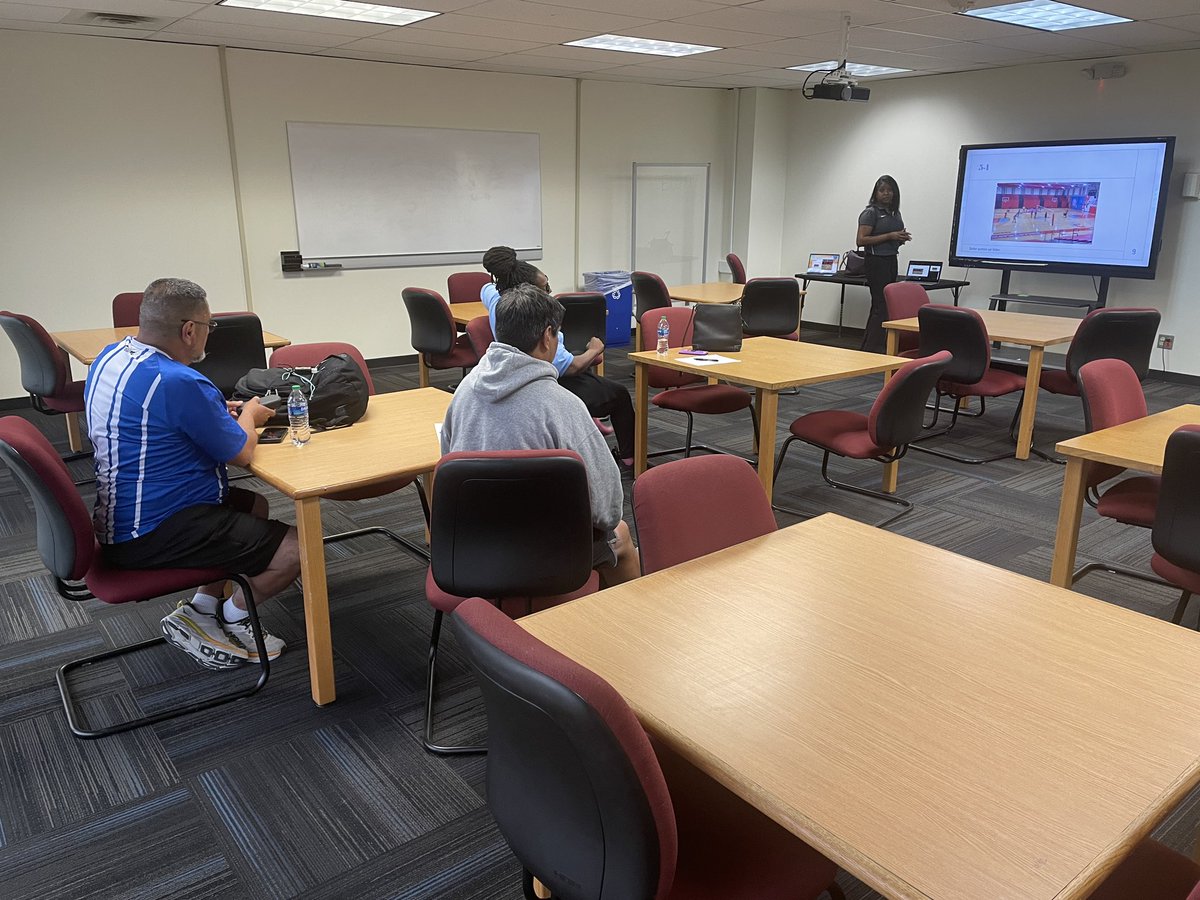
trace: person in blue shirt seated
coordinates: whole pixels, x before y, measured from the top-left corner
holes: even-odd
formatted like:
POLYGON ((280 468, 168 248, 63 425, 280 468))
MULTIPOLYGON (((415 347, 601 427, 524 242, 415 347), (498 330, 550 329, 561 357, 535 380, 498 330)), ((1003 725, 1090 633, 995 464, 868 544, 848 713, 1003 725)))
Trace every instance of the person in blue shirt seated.
MULTIPOLYGON (((598 336, 591 336, 585 352, 574 356, 566 348, 559 333, 556 353, 551 361, 558 373, 559 384, 583 400, 591 416, 598 418, 609 417, 618 446, 617 453, 622 474, 631 474, 634 454, 634 410, 629 392, 615 380, 596 375, 589 369, 604 350, 604 345, 598 336)), ((483 267, 492 275, 493 284, 483 286, 480 299, 488 310, 492 333, 496 334, 496 307, 503 292, 522 284, 532 284, 549 293, 550 288, 546 275, 527 261, 518 260, 513 248, 498 246, 487 251, 483 258, 483 267)))
MULTIPOLYGON (((279 592, 299 575, 297 529, 267 518, 266 498, 228 486, 227 464, 247 465, 254 455, 258 429, 273 413, 255 398, 244 403, 227 403, 217 387, 190 366, 203 359, 213 320, 203 287, 182 279, 159 279, 148 285, 141 305, 138 333, 104 349, 90 367, 84 388, 88 434, 94 446, 97 487, 94 524, 103 557, 113 566, 126 569, 217 568, 245 575, 259 604, 279 592)), ((210 669, 232 668, 242 662, 260 663, 240 587, 225 600, 225 580, 200 587, 192 600, 184 601, 160 622, 165 638, 210 669)), ((263 631, 268 659, 275 659, 285 648, 284 641, 263 631)))

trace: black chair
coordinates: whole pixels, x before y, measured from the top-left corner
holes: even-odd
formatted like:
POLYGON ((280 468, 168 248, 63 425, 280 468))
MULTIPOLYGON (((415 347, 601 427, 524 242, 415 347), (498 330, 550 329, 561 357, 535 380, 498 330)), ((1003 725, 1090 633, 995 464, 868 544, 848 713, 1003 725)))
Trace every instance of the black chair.
POLYGON ((426 577, 426 598, 435 611, 430 641, 423 744, 429 751, 441 754, 484 753, 484 746, 436 744, 433 731, 437 655, 443 616, 474 595, 491 599, 508 615, 516 617, 598 590, 599 579, 592 567, 593 532, 586 469, 577 453, 563 450, 518 450, 446 454, 436 467, 430 525, 431 564, 426 577), (535 499, 554 497, 553 512, 535 499), (503 521, 496 519, 496 510, 505 510, 503 521))
POLYGON ((1200 591, 1200 425, 1186 425, 1176 430, 1168 440, 1164 458, 1159 497, 1152 533, 1152 544, 1155 552, 1150 565, 1155 573, 1182 590, 1172 621, 1180 625, 1192 594, 1200 591))
POLYGON ((607 327, 607 303, 603 294, 595 292, 556 293, 555 298, 564 306, 564 313, 561 329, 566 349, 574 355, 585 351, 591 338, 597 337, 604 341, 607 327))
POLYGON ((729 266, 732 278, 732 282, 736 284, 747 284, 747 278, 746 271, 742 261, 736 253, 731 252, 726 255, 726 261, 729 266))
POLYGON ((942 397, 953 399, 950 424, 942 430, 910 441, 913 449, 968 464, 979 464, 1015 456, 1015 449, 987 457, 968 457, 924 446, 923 442, 931 438, 951 433, 960 418, 960 400, 967 397, 979 397, 981 406, 979 415, 984 414, 986 398, 1002 396, 1025 389, 1025 379, 1023 375, 991 366, 991 345, 983 319, 975 309, 927 303, 918 310, 919 328, 918 356, 927 357, 943 350, 949 351, 954 358, 935 388, 934 417, 928 428, 936 427, 941 413, 947 411, 942 406, 942 397))
POLYGON ((534 900, 534 878, 561 900, 726 900, 753 896, 757 900, 813 900, 825 892, 840 899, 835 864, 668 749, 653 745, 631 709, 607 681, 547 646, 479 598, 466 600, 455 613, 456 634, 477 675, 488 716, 487 802, 499 828, 522 867, 524 897, 534 900))
POLYGON ((479 357, 467 335, 458 331, 448 304, 435 290, 408 287, 401 292, 410 320, 412 346, 419 355, 419 386, 429 387, 429 369, 446 369, 461 368, 465 377, 466 370, 478 363, 479 357))
POLYGON ((207 376, 227 399, 232 397, 237 382, 253 368, 267 368, 262 325, 257 314, 246 312, 214 313, 212 320, 217 327, 212 330, 208 338, 205 360, 193 365, 196 370, 207 376))
POLYGON ((1059 395, 1080 396, 1078 373, 1081 367, 1091 361, 1099 359, 1119 359, 1125 361, 1135 372, 1139 381, 1144 380, 1149 371, 1150 359, 1161 320, 1161 312, 1151 308, 1102 308, 1093 311, 1083 318, 1068 348, 1064 369, 1043 369, 1039 381, 1040 388, 1059 395))
POLYGON ((111 604, 143 601, 225 579, 234 580, 243 589, 261 667, 256 683, 216 696, 97 728, 85 727, 69 688, 69 674, 77 668, 165 643, 162 636, 83 657, 61 666, 57 673, 58 688, 71 730, 79 738, 94 738, 119 733, 246 697, 258 691, 268 681, 270 666, 250 585, 242 576, 216 569, 119 570, 108 566, 96 541, 91 518, 64 465, 47 440, 30 422, 14 415, 0 420, 0 456, 31 497, 37 520, 37 545, 43 563, 54 577, 56 589, 65 600, 80 601, 96 598, 111 604))
POLYGON ((667 286, 657 274, 636 271, 631 273, 635 305, 635 324, 634 347, 640 350, 643 346, 643 341, 641 336, 642 320, 646 312, 662 308, 671 308, 672 302, 667 286))
MULTIPOLYGON (((871 459, 887 464, 897 461, 905 455, 911 443, 922 431, 926 400, 951 364, 951 355, 944 350, 926 358, 917 358, 898 369, 879 392, 868 414, 842 410, 826 410, 809 413, 796 419, 790 426, 791 433, 780 450, 775 470, 776 480, 792 441, 800 440, 824 451, 821 469, 822 478, 832 487, 889 502, 903 507, 900 512, 877 523, 875 527, 884 527, 910 511, 913 503, 901 497, 834 480, 827 473, 830 454, 853 459, 871 459)), ((775 509, 806 518, 803 513, 776 504, 775 509)))
POLYGON ((801 299, 798 282, 793 278, 755 278, 746 282, 741 302, 744 334, 748 336, 768 336, 799 341, 799 331, 801 299))

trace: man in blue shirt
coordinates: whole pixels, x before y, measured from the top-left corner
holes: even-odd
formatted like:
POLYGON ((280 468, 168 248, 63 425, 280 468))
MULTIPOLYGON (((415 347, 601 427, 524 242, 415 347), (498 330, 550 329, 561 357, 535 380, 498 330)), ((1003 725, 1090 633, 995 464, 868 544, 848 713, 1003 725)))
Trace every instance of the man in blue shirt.
MULTIPOLYGON (((190 366, 204 358, 209 332, 216 327, 203 288, 184 279, 158 279, 146 289, 140 311, 138 334, 105 348, 90 367, 84 391, 88 429, 94 448, 98 490, 93 523, 105 559, 118 568, 223 568, 246 576, 259 603, 286 587, 300 573, 296 528, 267 518, 266 499, 248 491, 229 488, 226 464, 247 465, 257 445, 257 431, 273 414, 255 398, 243 404, 227 403, 214 384, 190 366)), ((230 668, 242 661, 260 663, 240 587, 224 600, 226 581, 206 585, 161 621, 165 638, 208 668, 230 668)), ((285 648, 284 641, 263 631, 268 658, 276 658, 285 648)))

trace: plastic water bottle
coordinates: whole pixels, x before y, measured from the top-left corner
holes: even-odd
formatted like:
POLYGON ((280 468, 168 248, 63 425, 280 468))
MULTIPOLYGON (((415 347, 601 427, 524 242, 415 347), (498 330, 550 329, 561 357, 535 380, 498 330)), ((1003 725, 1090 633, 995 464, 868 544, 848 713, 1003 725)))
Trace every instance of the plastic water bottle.
POLYGON ((656 351, 658 355, 663 356, 667 355, 669 348, 669 323, 666 316, 662 316, 658 324, 657 333, 657 342, 656 351))
POLYGON ((299 386, 294 386, 288 400, 288 414, 292 441, 295 446, 299 447, 305 444, 310 440, 311 434, 309 423, 309 413, 307 399, 299 386))

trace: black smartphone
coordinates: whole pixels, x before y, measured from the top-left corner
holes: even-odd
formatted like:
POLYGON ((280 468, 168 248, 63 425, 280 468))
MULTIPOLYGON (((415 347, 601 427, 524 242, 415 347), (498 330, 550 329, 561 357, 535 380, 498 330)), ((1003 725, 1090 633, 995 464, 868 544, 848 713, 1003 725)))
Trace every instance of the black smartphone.
POLYGON ((263 429, 259 434, 258 443, 263 444, 273 444, 282 443, 284 439, 288 436, 290 429, 285 426, 271 426, 263 429))

